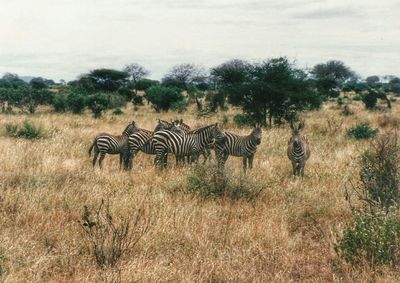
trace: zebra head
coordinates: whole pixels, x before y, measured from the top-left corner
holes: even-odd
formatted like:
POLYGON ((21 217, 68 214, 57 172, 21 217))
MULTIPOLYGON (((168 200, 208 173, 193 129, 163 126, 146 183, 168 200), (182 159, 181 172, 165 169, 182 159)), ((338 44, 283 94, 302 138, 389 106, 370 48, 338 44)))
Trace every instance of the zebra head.
POLYGON ((252 140, 254 141, 256 145, 259 145, 261 142, 262 134, 262 130, 260 125, 258 124, 256 124, 250 135, 251 135, 252 140))
POLYGON ((290 125, 292 132, 292 137, 291 139, 295 147, 299 147, 301 143, 300 130, 304 128, 304 121, 301 121, 298 125, 298 126, 292 124, 294 123, 290 123, 290 125))
POLYGON ((137 131, 138 131, 138 127, 137 129, 135 121, 132 121, 125 129, 122 134, 122 135, 129 136, 137 131))
POLYGON ((156 132, 162 130, 167 130, 169 129, 174 125, 172 124, 167 121, 158 119, 158 123, 155 129, 154 128, 154 132, 156 132))
POLYGON ((226 137, 222 131, 218 126, 218 123, 216 123, 212 129, 212 133, 213 139, 212 144, 216 143, 220 144, 224 144, 226 140, 226 137))

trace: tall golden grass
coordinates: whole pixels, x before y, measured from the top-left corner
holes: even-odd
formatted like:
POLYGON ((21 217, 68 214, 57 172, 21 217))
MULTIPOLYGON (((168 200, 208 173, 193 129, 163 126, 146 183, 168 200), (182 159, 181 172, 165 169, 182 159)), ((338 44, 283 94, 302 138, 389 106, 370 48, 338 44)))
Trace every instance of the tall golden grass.
MULTIPOLYGON (((172 112, 157 114, 145 106, 134 112, 131 108, 124 109, 125 114, 118 116, 107 115, 94 120, 88 112, 82 115, 56 114, 42 108, 36 115, 0 115, 0 282, 76 282, 145 281, 150 282, 171 281, 238 281, 242 282, 299 281, 396 281, 400 276, 399 270, 387 267, 373 269, 367 266, 353 267, 339 259, 333 249, 337 234, 352 217, 344 196, 346 182, 357 178, 358 156, 368 145, 368 141, 356 141, 346 137, 346 130, 358 122, 369 121, 373 127, 378 127, 383 115, 400 116, 400 106, 395 102, 390 113, 366 111, 360 103, 354 101, 351 106, 356 115, 344 117, 334 104, 327 104, 321 110, 305 113, 302 117, 307 122, 304 131, 311 143, 312 153, 306 166, 304 180, 291 176, 291 165, 285 154, 290 128, 286 126, 264 130, 262 142, 255 156, 254 169, 246 176, 262 186, 263 191, 254 203, 243 200, 235 201, 226 198, 207 199, 168 190, 168 185, 183 179, 190 167, 174 167, 174 160, 170 159, 168 169, 162 172, 153 168, 153 157, 140 153, 134 160, 133 170, 129 173, 119 171, 118 156, 106 156, 103 170, 93 168, 87 151, 95 135, 100 132, 119 134, 132 119, 141 127, 153 130, 157 119, 183 118, 186 123, 194 127, 218 122, 226 130, 241 134, 249 134, 251 128, 237 128, 231 120, 237 109, 205 118, 198 118, 192 110, 182 114, 172 112), (129 215, 136 207, 141 207, 151 222, 149 230, 132 250, 124 256, 115 268, 98 268, 79 223, 84 205, 97 206, 103 198, 109 200, 116 217, 129 215), (27 119, 47 130, 47 138, 33 141, 6 137, 3 130, 7 123, 21 123, 27 119), (224 114, 230 120, 222 125, 224 114)), ((226 164, 232 178, 238 177, 242 174, 242 160, 231 156, 226 164)))

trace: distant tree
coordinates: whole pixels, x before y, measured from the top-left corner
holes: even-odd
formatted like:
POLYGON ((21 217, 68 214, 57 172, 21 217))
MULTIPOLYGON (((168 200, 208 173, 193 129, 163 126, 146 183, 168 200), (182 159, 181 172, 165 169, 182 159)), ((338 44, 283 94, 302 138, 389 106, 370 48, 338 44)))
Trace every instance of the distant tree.
POLYGON ((133 64, 126 65, 123 70, 125 72, 129 74, 129 77, 135 89, 136 89, 136 83, 140 80, 146 78, 150 73, 149 71, 142 66, 136 63, 131 63, 133 64))
POLYGON ((369 84, 374 84, 379 82, 380 80, 379 76, 373 75, 374 76, 370 76, 366 78, 366 82, 369 84))
POLYGON ((211 69, 211 77, 214 83, 226 85, 239 83, 244 82, 249 74, 249 69, 252 67, 251 64, 246 61, 238 59, 234 59, 223 63, 220 65, 211 69))
POLYGON ((114 92, 127 83, 129 75, 128 73, 116 70, 110 69, 95 69, 88 74, 81 76, 77 83, 77 86, 84 90, 87 93, 91 93, 100 91, 109 92, 114 92))
POLYGON ((204 68, 197 66, 193 64, 179 64, 181 65, 176 65, 170 69, 168 73, 164 77, 162 80, 162 85, 172 87, 177 87, 186 90, 188 87, 193 85, 196 86, 205 82, 207 76, 204 68))
POLYGON ((75 90, 70 90, 69 94, 68 94, 66 99, 67 101, 67 106, 70 111, 76 114, 78 114, 82 113, 85 108, 86 104, 86 98, 83 94, 78 92, 75 90))
POLYGON ((160 83, 160 82, 156 80, 144 79, 140 79, 142 80, 138 80, 136 84, 135 89, 141 91, 145 91, 149 88, 153 86, 161 84, 160 83))
POLYGON ((21 79, 19 77, 17 74, 7 73, 6 72, 0 80, 0 87, 7 88, 17 88, 21 86, 27 85, 27 83, 21 79))
POLYGON ((183 103, 181 102, 185 100, 183 96, 179 89, 175 88, 171 88, 162 86, 153 86, 146 90, 145 94, 145 98, 151 103, 156 111, 157 112, 163 111, 167 111, 171 108, 176 104, 183 103))
POLYGON ((340 94, 339 91, 344 85, 347 80, 353 80, 357 78, 356 74, 348 67, 341 61, 332 60, 325 63, 315 65, 311 71, 312 78, 315 80, 315 85, 319 92, 323 95, 327 96, 336 97, 340 94))
POLYGON ((32 88, 36 90, 44 89, 48 87, 48 85, 46 83, 45 79, 44 79, 40 77, 38 77, 31 79, 31 81, 29 83, 32 88))
POLYGON ((43 105, 52 103, 54 95, 53 93, 46 89, 35 89, 30 86, 22 86, 13 90, 11 94, 10 103, 14 106, 21 109, 23 112, 27 111, 30 113, 34 113, 36 110, 38 105, 43 105))
POLYGON ((320 96, 312 90, 308 82, 306 74, 301 70, 296 68, 285 58, 275 58, 256 64, 246 66, 243 76, 238 76, 237 82, 231 80, 227 83, 222 84, 220 88, 228 95, 228 101, 235 106, 240 106, 247 117, 246 120, 260 123, 266 126, 266 121, 269 120, 269 124, 272 125, 272 119, 279 124, 284 119, 291 121, 296 119, 298 112, 307 109, 312 109, 320 107, 322 100, 320 96))
POLYGON ((400 95, 400 78, 395 77, 391 79, 389 83, 389 87, 390 91, 396 94, 396 95, 400 95))
POLYGON ((372 92, 368 92, 367 94, 363 96, 362 100, 365 105, 366 108, 370 110, 374 109, 375 108, 377 103, 377 99, 378 99, 376 94, 372 92))

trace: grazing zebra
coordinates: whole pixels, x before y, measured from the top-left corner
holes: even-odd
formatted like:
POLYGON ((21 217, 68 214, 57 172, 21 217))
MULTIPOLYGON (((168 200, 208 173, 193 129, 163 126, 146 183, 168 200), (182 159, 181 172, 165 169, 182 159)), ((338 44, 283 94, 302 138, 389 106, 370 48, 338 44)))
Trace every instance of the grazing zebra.
POLYGON ((198 157, 204 150, 206 146, 213 142, 215 129, 219 125, 214 124, 201 128, 197 129, 188 133, 178 133, 167 130, 158 132, 154 134, 153 138, 155 145, 156 153, 155 164, 161 166, 162 168, 166 166, 166 159, 168 152, 172 152, 176 157, 177 164, 185 156, 191 156, 193 161, 197 161, 198 157))
POLYGON ((301 121, 297 127, 291 123, 290 125, 292 132, 292 136, 288 142, 287 155, 292 163, 293 171, 293 175, 299 175, 304 176, 304 169, 306 161, 309 159, 311 153, 308 139, 300 134, 300 130, 304 128, 304 121, 301 121))
POLYGON ((129 153, 130 151, 129 157, 129 161, 128 168, 131 169, 132 167, 132 160, 140 150, 141 151, 147 154, 153 155, 157 154, 156 153, 153 141, 152 143, 152 138, 155 133, 161 130, 165 130, 180 131, 175 125, 163 120, 158 120, 158 123, 154 131, 144 130, 138 131, 129 136, 128 141, 129 153))
POLYGON ((129 156, 128 137, 135 132, 139 130, 136 126, 135 122, 133 120, 125 129, 121 136, 116 136, 106 133, 102 133, 96 136, 89 150, 89 156, 91 156, 91 152, 94 147, 93 167, 95 166, 98 156, 100 153, 99 163, 99 167, 102 168, 102 162, 106 154, 120 154, 120 170, 122 163, 123 159, 126 163, 129 156))
POLYGON ((243 157, 243 167, 245 172, 248 166, 251 170, 253 166, 254 153, 256 153, 257 147, 261 142, 262 134, 262 130, 260 126, 256 125, 252 132, 247 136, 239 136, 235 134, 227 132, 224 133, 224 137, 220 136, 219 138, 217 137, 214 147, 218 162, 219 167, 222 168, 224 167, 226 161, 230 155, 238 157, 243 157))

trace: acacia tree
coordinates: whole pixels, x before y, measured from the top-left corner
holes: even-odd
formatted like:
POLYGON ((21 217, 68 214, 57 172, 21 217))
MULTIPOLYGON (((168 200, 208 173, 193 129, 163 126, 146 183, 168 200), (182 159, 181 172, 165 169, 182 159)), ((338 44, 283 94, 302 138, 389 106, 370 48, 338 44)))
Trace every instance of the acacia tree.
MULTIPOLYGON (((271 126, 273 118, 278 125, 284 119, 291 121, 295 119, 298 112, 307 109, 317 108, 321 105, 322 101, 321 97, 313 91, 307 79, 307 75, 301 70, 294 67, 287 59, 282 57, 268 60, 257 64, 246 64, 244 68, 241 68, 241 75, 238 73, 235 80, 229 80, 227 75, 220 75, 221 78, 220 89, 227 94, 229 102, 233 105, 241 107, 247 119, 255 123, 259 123, 266 125, 268 119, 271 126)), ((230 72, 227 74, 234 74, 230 72)))
POLYGON ((123 70, 125 72, 129 74, 129 77, 134 88, 136 89, 136 85, 138 81, 143 79, 147 77, 150 73, 149 71, 142 66, 136 63, 131 63, 133 64, 126 65, 123 70))
POLYGON ((343 85, 345 81, 351 79, 355 80, 357 77, 354 71, 353 71, 342 62, 336 60, 332 60, 325 63, 321 63, 314 66, 310 73, 315 81, 316 87, 320 93, 326 96, 336 97, 340 94, 339 90, 343 85))

